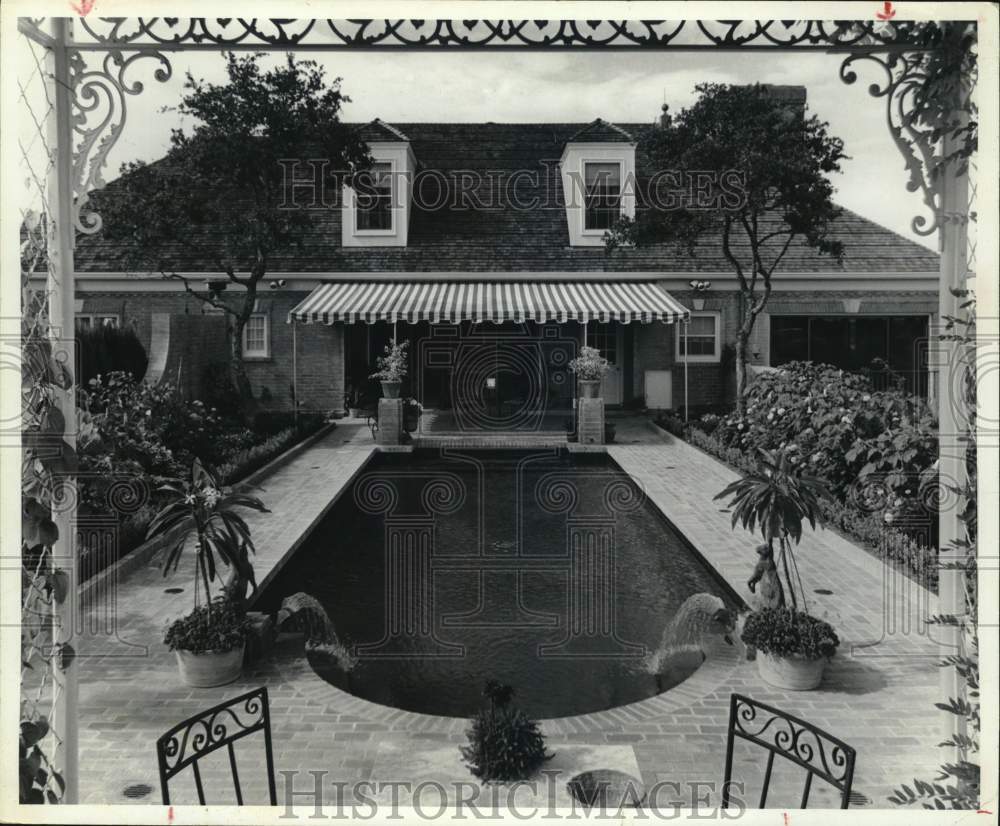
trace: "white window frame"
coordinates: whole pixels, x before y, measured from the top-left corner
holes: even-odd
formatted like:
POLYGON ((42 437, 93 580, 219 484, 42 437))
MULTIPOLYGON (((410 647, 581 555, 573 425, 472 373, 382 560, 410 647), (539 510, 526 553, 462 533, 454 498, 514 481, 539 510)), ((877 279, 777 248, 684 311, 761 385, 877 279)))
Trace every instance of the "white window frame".
POLYGON ((116 313, 105 313, 97 312, 95 313, 75 313, 75 323, 83 319, 87 319, 89 323, 88 329, 95 329, 97 326, 112 326, 119 329, 121 323, 120 315, 116 313), (99 319, 105 319, 104 324, 98 325, 95 322, 99 319), (107 319, 113 319, 112 324, 107 324, 107 319))
POLYGON ((597 164, 606 165, 617 164, 619 168, 619 194, 618 198, 619 218, 625 215, 624 194, 626 186, 626 165, 624 159, 607 158, 603 159, 584 157, 581 161, 581 184, 583 188, 581 210, 581 224, 580 235, 603 238, 609 229, 586 229, 587 202, 586 181, 586 168, 588 164, 597 164))
POLYGON ((682 354, 681 350, 683 342, 685 329, 688 324, 682 321, 676 324, 675 345, 676 359, 678 363, 699 364, 717 363, 721 362, 722 336, 722 316, 721 311, 690 311, 690 319, 705 317, 713 318, 715 323, 714 344, 714 353, 710 355, 698 354, 699 355, 682 354))
POLYGON ((270 321, 269 313, 265 312, 255 312, 251 314, 250 319, 262 318, 264 323, 264 345, 263 350, 259 350, 249 351, 247 341, 247 334, 249 323, 243 326, 241 337, 241 353, 244 360, 257 360, 270 358, 271 352, 270 321))
POLYGON ((354 237, 380 237, 395 236, 397 232, 398 192, 397 165, 396 159, 386 158, 382 159, 374 158, 374 164, 389 165, 390 187, 390 227, 386 229, 358 229, 358 197, 355 191, 351 189, 352 199, 351 204, 353 233, 354 237))

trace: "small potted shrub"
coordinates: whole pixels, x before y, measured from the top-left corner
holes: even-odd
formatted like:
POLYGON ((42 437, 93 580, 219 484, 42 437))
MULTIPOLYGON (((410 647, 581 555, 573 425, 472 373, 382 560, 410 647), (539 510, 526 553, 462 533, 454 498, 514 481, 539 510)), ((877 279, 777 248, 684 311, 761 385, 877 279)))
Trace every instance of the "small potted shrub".
POLYGON ((814 528, 821 523, 820 500, 830 495, 821 481, 802 472, 803 463, 793 452, 785 451, 775 454, 760 449, 758 470, 731 484, 717 495, 716 499, 731 497, 732 525, 739 523, 752 533, 758 527, 785 581, 780 602, 750 614, 745 623, 742 638, 747 645, 757 648, 763 654, 757 658, 760 676, 770 684, 792 690, 807 690, 819 686, 825 663, 834 653, 839 641, 831 625, 809 614, 804 590, 795 584, 800 581, 793 549, 801 540, 804 520, 814 528), (784 605, 784 593, 789 595, 791 607, 784 605), (778 545, 778 554, 774 555, 775 541, 778 545))
POLYGON ((405 431, 409 433, 416 431, 419 425, 419 419, 423 411, 422 405, 413 398, 405 398, 403 407, 404 415, 403 426, 405 431))
POLYGON ((170 624, 163 641, 177 657, 181 678, 185 684, 194 687, 208 687, 226 684, 237 679, 241 673, 246 644, 250 633, 250 622, 242 605, 235 600, 221 597, 198 606, 190 614, 170 624))
POLYGON ((225 684, 239 678, 249 626, 245 606, 248 587, 256 587, 250 555, 255 550, 249 527, 235 509, 244 508, 267 512, 262 502, 255 497, 223 488, 214 475, 194 459, 190 480, 180 484, 167 484, 159 488, 168 501, 148 526, 147 539, 170 536, 176 528, 184 528, 179 536, 174 536, 164 558, 163 569, 164 575, 177 568, 185 547, 192 538, 196 559, 195 606, 191 613, 170 625, 164 641, 176 654, 182 679, 188 685, 203 687, 225 684), (213 595, 212 588, 223 564, 230 570, 220 595, 213 595), (203 592, 202 603, 198 601, 199 586, 203 592))
POLYGON ((483 692, 490 702, 489 708, 480 711, 472 720, 472 727, 466 732, 470 744, 459 749, 474 776, 485 782, 497 781, 502 782, 527 779, 534 775, 543 764, 554 755, 546 752, 544 738, 535 721, 510 703, 514 693, 511 687, 489 680, 483 692))
POLYGON ((610 366, 608 360, 602 357, 598 349, 583 345, 578 356, 569 362, 568 367, 576 376, 580 387, 581 397, 586 398, 598 398, 602 381, 610 366))
POLYGON ((407 375, 408 340, 398 344, 394 338, 384 349, 384 354, 376 359, 377 370, 370 377, 379 380, 385 397, 394 399, 399 397, 402 380, 407 375))
POLYGON ((839 644, 839 638, 830 624, 807 613, 788 608, 781 607, 762 609, 751 613, 744 622, 741 638, 747 646, 757 649, 758 670, 762 678, 772 685, 793 690, 807 690, 816 688, 821 683, 825 663, 834 655, 839 644))

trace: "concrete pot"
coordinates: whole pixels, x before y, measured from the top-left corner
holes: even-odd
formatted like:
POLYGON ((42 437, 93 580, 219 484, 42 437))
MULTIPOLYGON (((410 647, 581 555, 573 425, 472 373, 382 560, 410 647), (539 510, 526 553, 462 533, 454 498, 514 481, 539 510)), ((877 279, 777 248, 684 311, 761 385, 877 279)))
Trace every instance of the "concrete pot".
POLYGON ((246 644, 229 651, 196 653, 181 649, 175 651, 182 681, 187 685, 193 687, 212 687, 231 683, 241 676, 246 644))
POLYGON ((600 397, 601 380, 579 380, 580 394, 581 398, 590 398, 595 399, 600 397))
POLYGON ((758 674, 769 684, 776 687, 796 691, 811 690, 817 688, 821 682, 826 660, 822 658, 818 659, 808 659, 800 657, 783 657, 757 652, 758 674))
POLYGON ((381 381, 381 386, 384 398, 394 399, 399 398, 400 395, 401 381, 381 381))

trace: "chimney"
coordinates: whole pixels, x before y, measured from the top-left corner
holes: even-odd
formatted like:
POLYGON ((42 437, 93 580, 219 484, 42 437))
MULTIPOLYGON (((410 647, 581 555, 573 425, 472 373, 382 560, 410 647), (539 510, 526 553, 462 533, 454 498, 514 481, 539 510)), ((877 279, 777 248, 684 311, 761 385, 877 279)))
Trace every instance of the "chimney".
POLYGON ((803 115, 805 111, 807 92, 806 87, 794 85, 783 85, 761 84, 760 88, 767 97, 783 103, 796 114, 803 115))

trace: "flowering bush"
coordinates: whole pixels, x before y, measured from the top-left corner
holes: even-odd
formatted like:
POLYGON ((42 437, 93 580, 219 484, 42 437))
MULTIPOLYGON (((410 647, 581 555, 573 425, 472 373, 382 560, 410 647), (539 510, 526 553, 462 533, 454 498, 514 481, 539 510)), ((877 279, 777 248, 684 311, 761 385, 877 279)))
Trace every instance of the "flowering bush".
POLYGON ((401 381, 407 374, 408 346, 410 342, 404 341, 398 344, 393 338, 384 348, 384 355, 377 358, 376 363, 378 368, 369 378, 390 382, 401 381))
POLYGON ((600 355, 600 351, 596 347, 582 346, 577 357, 569 361, 568 368, 582 381, 596 381, 601 380, 608 370, 610 365, 609 361, 600 355))
POLYGON ((875 391, 867 378, 826 365, 795 361, 776 371, 759 375, 747 392, 746 416, 729 415, 719 420, 713 428, 703 421, 702 430, 715 436, 722 445, 752 454, 759 448, 795 453, 813 475, 823 478, 840 500, 852 499, 862 509, 891 509, 893 519, 910 509, 919 509, 921 495, 928 499, 928 490, 935 482, 932 469, 937 457, 937 423, 925 401, 896 391, 875 391))
POLYGON ((764 653, 780 657, 796 656, 811 659, 829 658, 834 655, 839 644, 839 639, 833 628, 827 623, 806 613, 785 608, 766 608, 747 615, 741 634, 742 641, 748 646, 755 648, 764 653))

